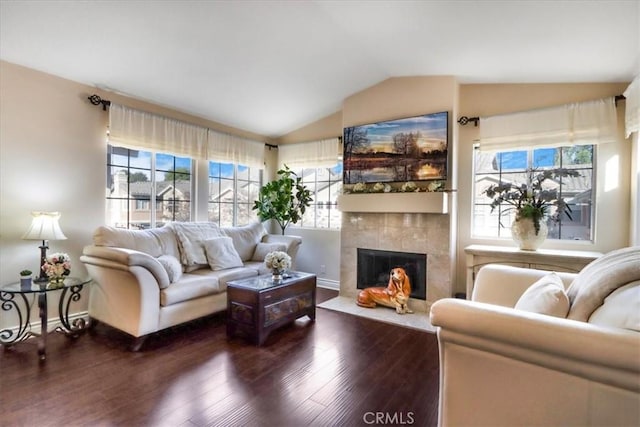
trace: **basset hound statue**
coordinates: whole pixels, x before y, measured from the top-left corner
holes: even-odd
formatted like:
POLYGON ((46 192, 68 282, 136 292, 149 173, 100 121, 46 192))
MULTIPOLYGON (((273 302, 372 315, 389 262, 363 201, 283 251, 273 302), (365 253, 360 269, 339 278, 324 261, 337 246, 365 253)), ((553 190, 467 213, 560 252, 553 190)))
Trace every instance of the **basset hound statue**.
POLYGON ((363 307, 374 308, 378 305, 394 308, 398 314, 412 313, 408 306, 408 300, 411 293, 411 286, 409 277, 404 269, 399 267, 396 267, 391 270, 389 280, 387 287, 370 287, 360 291, 357 298, 357 304, 363 307))

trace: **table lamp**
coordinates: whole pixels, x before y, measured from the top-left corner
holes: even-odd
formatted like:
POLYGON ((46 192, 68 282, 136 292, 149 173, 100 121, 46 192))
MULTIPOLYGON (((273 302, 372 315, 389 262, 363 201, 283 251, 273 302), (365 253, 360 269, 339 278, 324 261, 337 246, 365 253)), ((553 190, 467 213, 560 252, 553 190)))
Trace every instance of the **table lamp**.
POLYGON ((34 282, 44 282, 48 280, 46 275, 42 268, 46 260, 46 252, 48 248, 48 240, 64 240, 68 238, 63 233, 58 223, 60 216, 60 212, 31 212, 33 218, 31 225, 27 232, 22 237, 22 239, 29 240, 41 240, 42 244, 40 247, 41 252, 40 261, 40 273, 34 282))

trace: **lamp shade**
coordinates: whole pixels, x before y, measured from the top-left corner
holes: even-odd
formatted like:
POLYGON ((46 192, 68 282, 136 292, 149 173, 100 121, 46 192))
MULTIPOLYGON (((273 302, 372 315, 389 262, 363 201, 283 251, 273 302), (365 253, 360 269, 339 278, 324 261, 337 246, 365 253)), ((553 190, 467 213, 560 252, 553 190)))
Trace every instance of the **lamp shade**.
POLYGON ((29 229, 27 231, 22 237, 22 239, 31 240, 64 240, 68 238, 63 233, 59 225, 58 221, 60 217, 60 212, 32 212, 33 219, 29 229))

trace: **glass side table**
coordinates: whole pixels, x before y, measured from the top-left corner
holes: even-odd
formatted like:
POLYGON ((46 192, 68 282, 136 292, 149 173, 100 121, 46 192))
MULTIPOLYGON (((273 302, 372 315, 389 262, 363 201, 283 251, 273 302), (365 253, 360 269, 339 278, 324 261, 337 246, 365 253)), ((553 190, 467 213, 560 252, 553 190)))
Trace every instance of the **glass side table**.
POLYGON ((62 333, 68 337, 75 338, 89 328, 90 322, 80 317, 69 322, 69 311, 71 302, 81 300, 80 293, 84 286, 90 284, 91 279, 82 279, 71 277, 66 277, 63 283, 53 286, 47 282, 34 282, 28 287, 23 287, 20 283, 16 283, 0 286, 0 307, 5 311, 15 310, 18 317, 19 324, 17 328, 7 328, 0 330, 0 344, 6 347, 10 347, 31 337, 36 337, 38 341, 38 353, 41 360, 46 360, 46 347, 48 331, 47 323, 48 319, 47 296, 50 292, 61 291, 58 307, 58 314, 61 325, 55 328, 55 332, 62 333), (32 306, 37 297, 41 330, 38 334, 32 331, 30 319, 32 306))

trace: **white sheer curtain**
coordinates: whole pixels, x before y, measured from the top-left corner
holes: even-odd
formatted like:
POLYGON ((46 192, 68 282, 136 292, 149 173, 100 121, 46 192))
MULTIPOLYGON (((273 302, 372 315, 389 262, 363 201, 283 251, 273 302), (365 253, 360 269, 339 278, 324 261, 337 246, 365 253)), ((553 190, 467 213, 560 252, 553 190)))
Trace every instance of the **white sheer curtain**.
POLYGON ((632 151, 631 172, 632 176, 631 183, 631 218, 630 241, 630 245, 640 245, 640 148, 639 144, 640 124, 640 74, 633 81, 623 94, 626 98, 625 105, 625 133, 627 138, 631 137, 632 143, 632 151))
POLYGON ((115 145, 128 148, 169 153, 176 155, 194 158, 207 158, 207 128, 193 125, 176 120, 112 103, 109 109, 109 143, 115 145))
POLYGON ((193 158, 240 164, 259 169, 264 168, 264 143, 249 140, 236 136, 215 131, 210 129, 112 103, 109 112, 109 142, 114 145, 121 146, 132 149, 138 149, 166 153, 193 158))
POLYGON ((317 168, 322 167, 332 167, 336 165, 341 154, 341 148, 338 138, 331 138, 322 140, 309 142, 279 145, 278 150, 278 165, 286 165, 292 168, 307 167, 317 168))
POLYGON ((210 129, 208 132, 207 153, 208 159, 223 162, 241 164, 253 168, 264 169, 265 146, 264 143, 253 141, 236 136, 219 132, 210 129))
POLYGON ((640 75, 635 77, 635 78, 626 90, 625 89, 624 95, 626 98, 625 123, 625 134, 627 138, 633 133, 637 133, 640 132, 640 75))
POLYGON ((480 118, 480 137, 479 146, 480 150, 493 151, 498 151, 536 147, 556 147, 570 145, 587 145, 611 142, 615 142, 617 135, 617 123, 614 97, 603 99, 523 112, 480 118))

